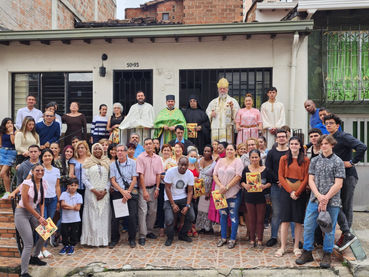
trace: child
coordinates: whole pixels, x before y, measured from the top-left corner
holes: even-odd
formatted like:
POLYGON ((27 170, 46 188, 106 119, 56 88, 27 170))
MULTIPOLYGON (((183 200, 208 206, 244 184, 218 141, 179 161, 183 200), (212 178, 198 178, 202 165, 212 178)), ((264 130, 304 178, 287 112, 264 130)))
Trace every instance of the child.
POLYGON ((61 226, 62 242, 64 246, 59 253, 61 255, 70 255, 74 254, 74 247, 78 241, 79 228, 81 220, 79 212, 82 202, 83 204, 82 196, 77 192, 78 184, 78 178, 72 178, 68 180, 67 191, 63 192, 60 197, 62 212, 62 222, 61 226))

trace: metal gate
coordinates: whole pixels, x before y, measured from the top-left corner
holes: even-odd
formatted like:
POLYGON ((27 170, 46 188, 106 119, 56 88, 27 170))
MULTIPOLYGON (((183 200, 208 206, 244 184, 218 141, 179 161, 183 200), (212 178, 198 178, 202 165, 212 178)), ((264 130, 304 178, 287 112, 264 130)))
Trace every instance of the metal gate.
POLYGON ((245 94, 248 93, 252 94, 254 98, 254 106, 259 109, 262 103, 267 100, 266 93, 267 89, 272 86, 272 68, 239 68, 237 69, 210 69, 198 70, 194 69, 186 70, 180 70, 179 73, 180 84, 179 88, 180 108, 184 109, 187 108, 188 100, 190 95, 196 95, 200 101, 203 109, 206 109, 210 101, 218 96, 217 87, 217 83, 220 78, 225 77, 229 82, 229 95, 235 98, 239 103, 242 108, 245 94))

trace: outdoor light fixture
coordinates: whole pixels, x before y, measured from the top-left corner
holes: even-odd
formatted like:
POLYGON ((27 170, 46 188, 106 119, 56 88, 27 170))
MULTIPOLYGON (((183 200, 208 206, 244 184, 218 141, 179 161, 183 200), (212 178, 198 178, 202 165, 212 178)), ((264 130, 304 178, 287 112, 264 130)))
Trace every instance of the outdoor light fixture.
POLYGON ((103 53, 101 57, 102 60, 102 66, 99 67, 99 73, 100 77, 105 77, 106 75, 106 67, 104 67, 104 63, 103 62, 107 60, 108 59, 108 55, 104 53, 103 53))

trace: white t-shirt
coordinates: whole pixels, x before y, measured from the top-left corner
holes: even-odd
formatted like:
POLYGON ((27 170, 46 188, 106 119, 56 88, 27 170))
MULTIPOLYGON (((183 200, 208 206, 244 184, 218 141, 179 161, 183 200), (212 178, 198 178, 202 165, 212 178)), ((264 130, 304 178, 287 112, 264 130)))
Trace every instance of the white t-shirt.
POLYGON ((55 190, 57 179, 60 179, 60 171, 58 168, 54 167, 53 166, 51 170, 44 168, 45 171, 44 172, 43 180, 46 180, 48 185, 47 190, 45 196, 45 198, 52 198, 56 196, 56 188, 55 190))
MULTIPOLYGON (((189 186, 194 186, 194 177, 192 173, 187 169, 185 173, 181 175, 178 171, 178 167, 173 167, 169 169, 168 169, 166 173, 164 178, 164 182, 172 184, 171 189, 173 200, 177 200, 187 198, 186 187, 189 186)), ((169 200, 167 196, 166 191, 164 197, 165 200, 169 200)))
MULTIPOLYGON (((73 206, 77 204, 82 204, 83 202, 82 196, 78 193, 76 191, 72 197, 69 192, 67 191, 66 191, 62 193, 60 197, 60 201, 64 200, 67 205, 73 206)), ((81 220, 79 211, 62 209, 62 223, 71 223, 80 222, 81 220)))

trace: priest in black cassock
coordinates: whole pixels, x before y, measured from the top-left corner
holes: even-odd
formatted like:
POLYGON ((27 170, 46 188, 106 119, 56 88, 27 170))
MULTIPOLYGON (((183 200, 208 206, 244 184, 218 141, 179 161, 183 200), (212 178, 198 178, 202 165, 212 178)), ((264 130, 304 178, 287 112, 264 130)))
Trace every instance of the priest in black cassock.
POLYGON ((208 117, 204 110, 202 109, 197 97, 196 95, 190 95, 188 106, 184 114, 187 124, 188 138, 198 149, 200 154, 202 154, 204 146, 211 143, 210 136, 210 122, 208 117))

